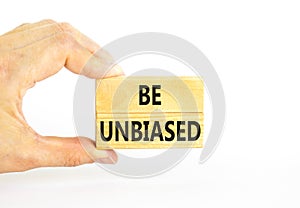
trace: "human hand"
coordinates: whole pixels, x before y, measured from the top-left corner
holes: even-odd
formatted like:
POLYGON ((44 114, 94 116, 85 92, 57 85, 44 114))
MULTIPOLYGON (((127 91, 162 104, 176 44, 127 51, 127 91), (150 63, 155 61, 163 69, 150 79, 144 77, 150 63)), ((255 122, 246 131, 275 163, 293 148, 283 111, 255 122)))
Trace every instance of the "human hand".
POLYGON ((49 136, 41 136, 30 127, 27 123, 22 112, 22 99, 27 89, 33 87, 36 82, 43 80, 53 75, 65 66, 69 70, 77 74, 82 74, 91 78, 96 78, 118 76, 123 74, 122 70, 116 67, 108 73, 103 72, 108 59, 104 52, 102 56, 92 55, 100 48, 97 44, 66 23, 57 23, 51 20, 45 20, 40 22, 32 24, 24 24, 5 34, 0 37, 0 144, 0 173, 8 172, 23 171, 30 169, 39 167, 62 166, 75 166, 94 162, 92 158, 97 158, 96 162, 105 163, 115 163, 117 160, 117 154, 112 150, 96 150, 94 142, 87 138, 78 137, 64 138, 49 136), (81 146, 82 141, 88 152, 81 146))

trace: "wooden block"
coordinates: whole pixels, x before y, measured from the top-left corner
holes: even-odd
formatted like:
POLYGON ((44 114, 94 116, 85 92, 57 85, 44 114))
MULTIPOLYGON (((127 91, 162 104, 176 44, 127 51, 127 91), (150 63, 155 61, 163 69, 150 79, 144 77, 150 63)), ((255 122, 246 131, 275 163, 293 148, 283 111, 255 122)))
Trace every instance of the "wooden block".
POLYGON ((203 112, 203 83, 201 79, 197 77, 137 77, 121 78, 116 78, 102 79, 97 80, 96 104, 96 113, 138 113, 158 111, 167 112, 203 112), (161 84, 161 90, 159 90, 161 94, 161 105, 139 105, 139 85, 145 85, 149 86, 161 84))
POLYGON ((197 77, 119 77, 113 78, 97 80, 96 97, 96 145, 98 149, 125 148, 150 148, 191 147, 203 147, 203 100, 204 92, 202 80, 197 77))
MULTIPOLYGON (((118 149, 141 148, 167 148, 194 147, 201 148, 203 145, 203 113, 166 113, 164 114, 116 114, 112 115, 104 114, 98 114, 97 117, 96 128, 97 140, 96 144, 98 149, 109 149, 114 148, 118 149), (134 137, 132 131, 132 121, 141 123, 140 133, 136 132, 134 137), (119 128, 116 130, 117 121, 119 123, 125 133, 128 140, 127 142, 119 128), (152 134, 153 131, 158 132, 157 122, 158 122, 162 137, 152 134), (198 129, 200 134, 198 138, 194 141, 189 141, 189 135, 192 137, 197 137, 198 129), (101 138, 101 133, 107 138, 111 137, 108 143, 101 138), (194 125, 190 125, 193 121, 199 123, 199 129, 194 125), (178 140, 178 129, 181 128, 180 135, 181 139, 178 140), (170 130, 175 134, 173 140, 171 137, 170 130), (169 130, 166 130, 165 126, 169 121, 169 130), (156 129, 154 130, 155 121, 156 123, 156 129), (148 133, 146 133, 146 127, 147 125, 148 133), (170 121, 174 122, 174 125, 170 123, 170 121), (177 121, 181 121, 179 126, 177 121), (101 125, 105 127, 101 129, 101 125), (112 128, 108 129, 110 125, 112 128)), ((136 123, 135 125, 136 129, 138 126, 136 123)))

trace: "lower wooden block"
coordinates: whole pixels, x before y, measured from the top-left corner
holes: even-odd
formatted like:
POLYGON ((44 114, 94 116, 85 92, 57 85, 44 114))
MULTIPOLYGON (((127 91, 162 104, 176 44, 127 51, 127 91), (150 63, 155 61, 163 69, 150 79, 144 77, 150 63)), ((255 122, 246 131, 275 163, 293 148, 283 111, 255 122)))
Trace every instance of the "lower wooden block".
POLYGON ((116 148, 120 149, 139 148, 187 148, 192 147, 201 148, 203 145, 203 113, 176 113, 142 114, 138 114, 97 114, 96 125, 96 143, 97 149, 109 149, 116 148))

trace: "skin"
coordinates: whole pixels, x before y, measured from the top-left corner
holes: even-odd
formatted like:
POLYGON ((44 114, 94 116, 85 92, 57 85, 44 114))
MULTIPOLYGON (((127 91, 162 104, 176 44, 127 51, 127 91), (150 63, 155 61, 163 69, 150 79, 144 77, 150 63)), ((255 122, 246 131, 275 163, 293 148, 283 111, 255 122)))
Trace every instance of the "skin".
POLYGON ((84 75, 90 78, 103 78, 123 75, 122 69, 115 67, 110 71, 105 73, 104 67, 111 62, 111 58, 107 53, 103 52, 95 54, 100 48, 98 45, 67 23, 58 23, 52 20, 43 20, 43 21, 31 24, 23 24, 11 31, 0 36, 0 137, 0 173, 23 171, 39 167, 70 166, 75 166, 83 164, 96 162, 105 163, 115 163, 117 160, 117 154, 112 150, 96 150, 94 142, 88 138, 80 137, 76 137, 64 138, 52 136, 43 136, 34 131, 27 123, 22 112, 22 99, 28 89, 32 88, 36 83, 45 79, 55 74, 64 67, 74 73, 84 75))

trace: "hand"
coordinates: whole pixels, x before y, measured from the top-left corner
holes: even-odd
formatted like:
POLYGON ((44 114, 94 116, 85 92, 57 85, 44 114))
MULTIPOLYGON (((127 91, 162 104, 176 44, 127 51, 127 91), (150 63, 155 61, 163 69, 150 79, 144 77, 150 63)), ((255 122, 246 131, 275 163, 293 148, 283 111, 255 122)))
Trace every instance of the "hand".
POLYGON ((5 34, 0 37, 0 144, 0 173, 8 172, 21 171, 39 167, 60 166, 75 166, 94 162, 91 158, 97 158, 96 161, 103 163, 115 163, 117 160, 117 155, 113 150, 101 151, 95 149, 95 145, 93 141, 87 138, 80 138, 76 137, 66 138, 62 138, 51 136, 42 136, 35 132, 27 123, 22 112, 22 99, 27 89, 33 87, 36 82, 43 80, 53 75, 64 67, 77 74, 82 74, 91 78, 98 78, 122 75, 122 70, 116 67, 108 73, 105 73, 103 68, 107 63, 108 56, 102 53, 102 56, 92 55, 100 48, 97 44, 66 23, 57 23, 51 20, 46 20, 32 24, 24 24, 5 34), (87 148, 88 152, 81 146, 82 141, 87 148))

